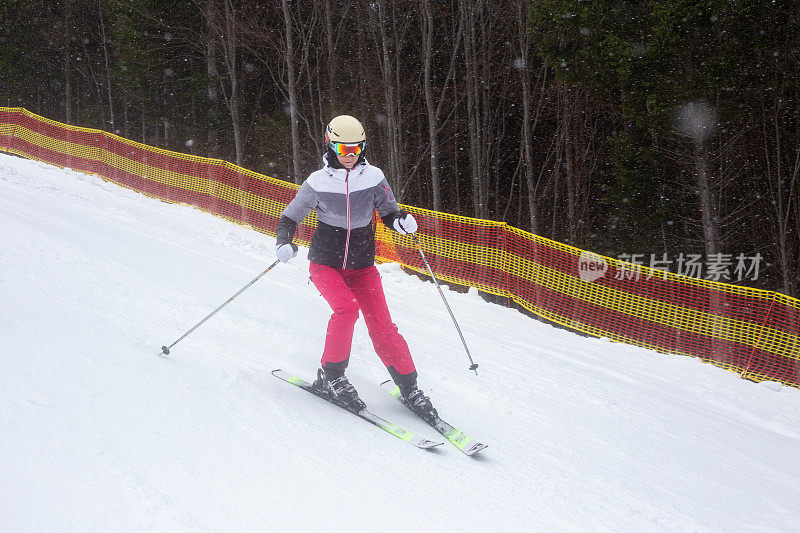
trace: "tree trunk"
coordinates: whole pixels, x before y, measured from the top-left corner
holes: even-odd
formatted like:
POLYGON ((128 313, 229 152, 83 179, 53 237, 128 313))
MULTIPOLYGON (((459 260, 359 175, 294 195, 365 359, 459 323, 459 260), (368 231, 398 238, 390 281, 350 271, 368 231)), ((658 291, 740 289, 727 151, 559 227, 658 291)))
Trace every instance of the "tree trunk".
POLYGON ((72 21, 72 6, 73 0, 64 0, 63 5, 63 19, 65 35, 65 44, 63 48, 62 63, 62 72, 64 84, 64 100, 65 124, 72 124, 73 116, 72 104, 73 96, 73 87, 71 81, 71 72, 72 68, 71 63, 72 21))
POLYGON ((109 117, 110 131, 113 133, 117 133, 116 129, 114 107, 113 103, 110 64, 108 48, 108 42, 105 27, 104 13, 99 0, 98 1, 98 13, 101 32, 101 38, 105 69, 106 78, 107 94, 109 109, 109 117))
POLYGON ((476 40, 477 34, 475 26, 473 2, 462 0, 459 4, 460 15, 464 23, 465 33, 464 46, 466 77, 467 114, 469 143, 470 178, 473 208, 472 213, 475 218, 484 218, 487 208, 483 194, 481 145, 479 121, 481 120, 479 87, 480 82, 476 54, 476 40))
MULTIPOLYGON (((225 69, 227 80, 219 76, 219 86, 225 100, 231 122, 234 143, 236 164, 241 166, 243 162, 243 149, 239 103, 240 93, 238 73, 238 27, 235 0, 221 0, 223 5, 222 14, 217 7, 217 0, 194 0, 204 17, 211 35, 203 50, 207 57, 213 57, 215 50, 208 50, 208 43, 213 41, 213 46, 221 50, 221 55, 225 69)), ((207 63, 207 69, 211 66, 207 63)))
MULTIPOLYGON (((215 42, 213 30, 209 27, 206 36, 204 50, 204 56, 206 67, 206 73, 208 77, 206 88, 206 92, 210 108, 207 114, 208 119, 207 152, 208 156, 212 158, 221 158, 221 152, 219 140, 220 112, 220 100, 217 85, 220 81, 220 76, 217 64, 217 48, 215 42)), ((206 0, 206 9, 208 13, 214 13, 215 9, 215 0, 206 0)))
POLYGON ((335 38, 333 28, 333 20, 331 6, 331 0, 324 0, 325 31, 327 50, 327 64, 326 64, 328 80, 328 89, 327 93, 328 109, 328 120, 338 115, 337 82, 335 71, 335 38))
POLYGON ((423 22, 421 26, 422 30, 422 40, 424 63, 424 89, 428 121, 428 127, 430 154, 431 184, 433 205, 434 211, 442 211, 441 190, 441 179, 439 169, 439 149, 437 131, 437 118, 435 109, 431 75, 431 66, 433 51, 433 41, 434 21, 430 6, 430 0, 422 0, 423 22))
POLYGON ((524 0, 517 0, 518 35, 520 52, 520 63, 519 68, 522 84, 522 116, 521 139, 523 172, 527 186, 530 225, 532 233, 537 234, 538 230, 537 203, 534 179, 533 160, 531 151, 532 141, 531 108, 532 102, 530 72, 530 51, 526 7, 528 3, 524 0))
POLYGON ((396 101, 394 80, 392 74, 392 61, 389 49, 388 36, 386 25, 386 11, 383 0, 378 3, 378 27, 380 35, 381 59, 381 70, 384 88, 384 93, 386 116, 389 169, 389 183, 397 197, 398 203, 402 201, 401 179, 398 158, 399 154, 398 131, 397 117, 395 112, 396 101))
POLYGON ((236 156, 236 164, 241 166, 243 162, 243 152, 240 120, 239 101, 239 92, 238 67, 236 33, 236 8, 234 4, 234 0, 225 0, 225 19, 224 52, 226 65, 230 84, 229 107, 233 130, 236 156))
POLYGON ((123 137, 127 139, 129 138, 129 106, 126 100, 123 99, 123 137))
POLYGON ((718 218, 710 185, 710 181, 707 172, 707 161, 708 157, 704 139, 696 139, 694 143, 695 150, 694 155, 694 159, 696 178, 697 192, 700 203, 706 258, 719 253, 721 248, 718 224, 718 218))
POLYGON ((453 115, 453 122, 455 126, 453 134, 454 141, 453 146, 454 150, 453 159, 454 184, 453 185, 455 200, 455 212, 463 215, 461 197, 461 167, 460 163, 461 155, 460 151, 461 147, 461 134, 459 109, 460 107, 457 101, 454 106, 453 115))
POLYGON ((572 89, 564 85, 562 88, 563 95, 562 104, 564 108, 563 118, 564 136, 564 171, 567 195, 567 244, 575 245, 577 231, 576 210, 576 187, 574 153, 574 140, 572 136, 572 124, 573 114, 576 110, 572 104, 572 89))
POLYGON ((140 106, 141 112, 140 111, 141 127, 141 141, 143 144, 147 144, 146 127, 146 120, 145 115, 146 103, 144 97, 145 96, 141 96, 140 106))
POLYGON ((302 183, 303 179, 300 169, 300 155, 299 122, 298 115, 294 58, 293 27, 288 0, 282 0, 282 5, 286 34, 286 55, 287 75, 288 79, 287 84, 289 99, 291 130, 293 174, 294 183, 302 183))
POLYGON ((396 0, 391 0, 391 12, 392 30, 391 41, 394 45, 394 55, 392 62, 394 69, 394 101, 393 109, 395 117, 396 136, 395 145, 395 161, 398 184, 403 184, 398 194, 401 199, 406 197, 405 188, 409 181, 404 182, 405 174, 404 136, 403 110, 406 104, 400 95, 405 76, 399 55, 405 27, 401 27, 398 33, 398 20, 405 19, 407 24, 412 18, 403 13, 398 14, 396 0))
POLYGON ((772 122, 774 148, 769 150, 770 140, 765 123, 764 134, 765 157, 768 162, 765 169, 766 184, 773 210, 773 234, 782 280, 782 292, 794 298, 797 293, 797 274, 796 269, 798 260, 796 248, 798 217, 798 177, 800 173, 800 147, 795 146, 793 150, 786 150, 793 155, 788 156, 785 165, 783 145, 786 141, 784 117, 786 96, 782 85, 771 103, 772 107, 769 119, 763 99, 764 122, 772 122))
POLYGON ((711 180, 708 174, 708 158, 707 141, 716 125, 716 110, 703 101, 684 104, 680 109, 677 126, 679 132, 693 140, 693 148, 692 158, 694 166, 695 189, 699 201, 701 212, 701 223, 703 234, 705 251, 707 259, 721 251, 719 225, 719 220, 711 186, 711 180))

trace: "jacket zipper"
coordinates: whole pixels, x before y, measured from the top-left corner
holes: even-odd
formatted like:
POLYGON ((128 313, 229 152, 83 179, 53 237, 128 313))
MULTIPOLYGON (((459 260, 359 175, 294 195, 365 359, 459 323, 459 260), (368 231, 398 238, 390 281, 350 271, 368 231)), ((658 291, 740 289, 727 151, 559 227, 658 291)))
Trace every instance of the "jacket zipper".
POLYGON ((349 242, 351 229, 350 214, 349 189, 349 174, 351 169, 346 169, 346 177, 345 181, 346 185, 346 215, 347 231, 342 269, 346 269, 347 259, 349 247, 349 242))

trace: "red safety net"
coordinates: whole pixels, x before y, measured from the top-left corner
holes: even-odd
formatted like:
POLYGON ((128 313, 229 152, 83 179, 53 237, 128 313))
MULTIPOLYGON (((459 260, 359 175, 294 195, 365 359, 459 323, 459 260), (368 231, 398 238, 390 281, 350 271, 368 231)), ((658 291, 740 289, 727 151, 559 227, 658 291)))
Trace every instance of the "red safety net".
MULTIPOLYGON (((772 380, 800 388, 800 301, 778 293, 678 275, 593 254, 497 222, 468 218, 406 206, 419 222, 418 238, 437 278, 504 297, 547 320, 584 333, 667 352, 694 356, 754 380, 772 380)), ((282 210, 292 199, 298 186, 253 172, 227 162, 162 150, 96 130, 64 125, 18 108, 0 108, 0 150, 56 165, 96 174, 120 185, 166 201, 186 204, 273 235, 282 210)), ((427 270, 413 240, 376 224, 376 253, 379 261, 393 261, 426 275, 427 270)), ((308 246, 317 222, 313 211, 298 229, 295 241, 308 246)))

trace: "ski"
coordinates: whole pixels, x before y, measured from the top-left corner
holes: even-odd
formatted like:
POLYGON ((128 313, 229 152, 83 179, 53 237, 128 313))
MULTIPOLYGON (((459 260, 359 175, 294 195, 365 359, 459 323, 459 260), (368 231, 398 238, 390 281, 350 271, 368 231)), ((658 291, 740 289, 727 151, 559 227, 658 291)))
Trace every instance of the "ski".
POLYGON ((298 387, 349 412, 354 414, 402 440, 407 442, 419 448, 427 449, 442 445, 443 443, 426 439, 416 435, 372 413, 366 409, 356 411, 352 409, 328 395, 327 393, 315 387, 310 383, 286 371, 279 369, 271 371, 273 375, 280 379, 298 387))
MULTIPOLYGON (((465 454, 471 456, 486 448, 488 445, 478 442, 438 417, 431 422, 426 421, 443 436, 465 454)), ((408 407, 401 396, 399 387, 391 380, 386 380, 379 386, 408 407)))

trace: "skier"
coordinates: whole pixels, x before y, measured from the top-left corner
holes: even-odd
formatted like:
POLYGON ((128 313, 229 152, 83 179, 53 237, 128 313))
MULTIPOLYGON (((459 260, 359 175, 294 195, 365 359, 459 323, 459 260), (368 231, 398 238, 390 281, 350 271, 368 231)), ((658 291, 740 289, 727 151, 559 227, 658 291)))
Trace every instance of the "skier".
POLYGON ((394 381, 399 387, 404 401, 416 414, 429 421, 438 416, 429 399, 417 386, 417 373, 407 344, 390 317, 379 273, 374 264, 375 254, 374 228, 372 224, 373 211, 377 210, 384 224, 401 234, 413 234, 419 227, 412 215, 400 210, 382 170, 369 164, 365 158, 366 138, 364 128, 356 118, 341 114, 332 120, 325 129, 323 167, 310 175, 301 186, 295 197, 282 213, 276 232, 276 255, 280 261, 287 262, 297 255, 298 248, 293 242, 296 227, 313 208, 317 212, 318 226, 312 238, 309 254, 311 280, 333 311, 329 321, 321 363, 314 386, 322 389, 357 411, 366 407, 345 375, 349 360, 354 328, 360 310, 363 314, 374 348, 394 381))

